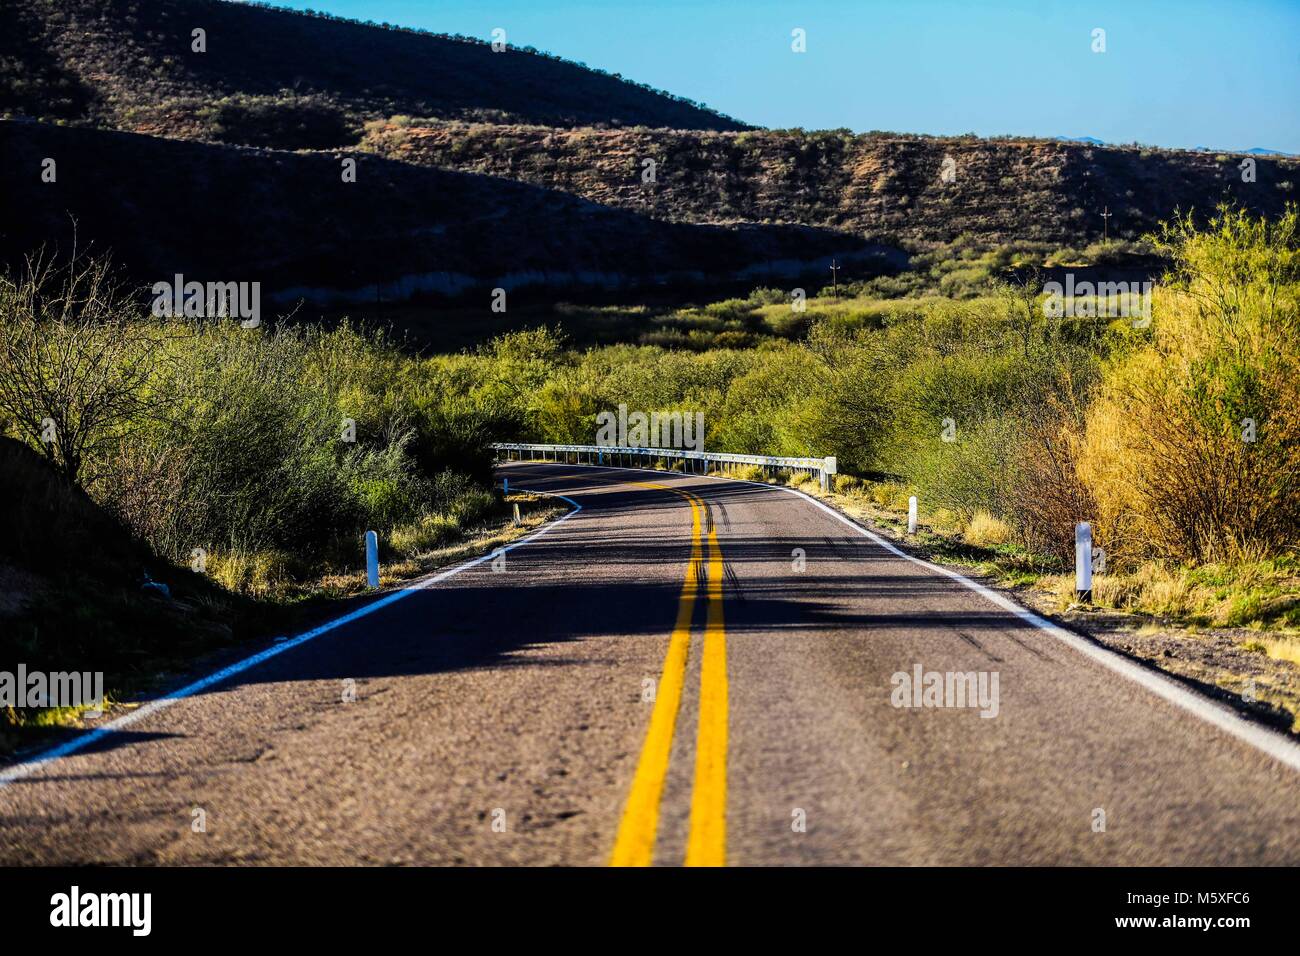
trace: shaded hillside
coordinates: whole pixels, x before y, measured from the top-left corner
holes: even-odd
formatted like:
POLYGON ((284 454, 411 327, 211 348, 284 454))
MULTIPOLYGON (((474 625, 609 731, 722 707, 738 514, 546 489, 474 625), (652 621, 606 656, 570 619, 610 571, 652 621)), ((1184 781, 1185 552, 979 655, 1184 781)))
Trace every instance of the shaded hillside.
POLYGON ((389 28, 221 0, 5 0, 0 6, 0 112, 79 121, 154 134, 289 148, 329 148, 355 142, 365 120, 401 114, 567 126, 601 124, 738 130, 743 125, 683 99, 554 57, 509 48, 497 54, 483 41, 389 28), (192 52, 191 32, 198 27, 206 31, 207 53, 192 52))
POLYGON ((150 283, 181 274, 198 281, 262 281, 273 292, 302 292, 315 301, 375 301, 426 292, 453 295, 484 287, 648 287, 733 280, 775 281, 798 272, 800 260, 823 272, 824 257, 865 255, 870 251, 859 239, 823 230, 785 226, 728 227, 665 223, 626 210, 603 207, 568 194, 508 180, 359 156, 356 183, 342 182, 340 155, 287 153, 169 140, 124 133, 0 120, 0 153, 9 158, 15 173, 0 180, 0 255, 11 263, 41 243, 56 242, 66 252, 74 238, 112 252, 137 277, 150 283), (41 163, 47 157, 57 160, 57 183, 40 183, 41 163))
POLYGON ((412 162, 493 174, 569 191, 601 203, 633 209, 661 219, 701 222, 794 222, 855 233, 879 241, 949 241, 966 232, 987 243, 1026 240, 1075 245, 1103 237, 1103 210, 1109 207, 1111 237, 1135 238, 1181 209, 1210 212, 1220 201, 1232 200, 1256 212, 1275 215, 1299 195, 1300 160, 1256 157, 1256 183, 1242 183, 1239 155, 1093 146, 1049 140, 996 140, 824 132, 756 131, 725 133, 655 130, 560 130, 534 126, 501 127, 478 124, 390 125, 370 129, 367 144, 382 154, 412 162), (656 160, 654 185, 642 183, 643 160, 656 160), (953 161, 953 182, 944 182, 941 174, 947 156, 953 161))
MULTIPOLYGON (((200 645, 230 639, 230 627, 213 619, 247 603, 225 594, 209 580, 160 559, 117 518, 92 500, 82 489, 63 480, 44 458, 27 446, 0 433, 0 499, 21 505, 0 510, 0 670, 13 671, 19 662, 34 670, 106 670, 110 693, 116 690, 123 673, 144 671, 149 665, 143 650, 150 649, 156 663, 163 658, 191 653, 200 645), (148 578, 167 584, 170 599, 140 585, 148 578)), ((0 754, 7 750, 13 725, 27 715, 0 707, 0 754)))
POLYGON ((24 502, 23 508, 6 508, 0 516, 0 562, 48 577, 67 573, 75 561, 78 573, 91 573, 116 585, 138 585, 143 571, 153 560, 148 547, 132 537, 126 529, 91 500, 80 488, 65 483, 46 460, 25 444, 0 433, 0 491, 8 502, 24 502))

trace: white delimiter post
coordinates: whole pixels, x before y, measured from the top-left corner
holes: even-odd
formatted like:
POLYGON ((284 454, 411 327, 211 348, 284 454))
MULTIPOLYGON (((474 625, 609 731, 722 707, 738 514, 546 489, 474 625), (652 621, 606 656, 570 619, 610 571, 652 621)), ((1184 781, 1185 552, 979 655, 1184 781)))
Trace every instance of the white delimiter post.
POLYGON ((918 502, 916 496, 909 496, 907 533, 911 535, 916 533, 917 523, 917 512, 918 502))
POLYGON ((375 589, 379 588, 378 542, 377 533, 372 530, 365 533, 366 553, 367 583, 370 588, 375 589))
POLYGON ((1076 525, 1076 579, 1075 598, 1081 602, 1092 602, 1092 542, 1090 525, 1084 521, 1076 525))
POLYGON ((821 490, 825 492, 830 490, 830 476, 837 473, 837 457, 825 457, 821 471, 821 490))

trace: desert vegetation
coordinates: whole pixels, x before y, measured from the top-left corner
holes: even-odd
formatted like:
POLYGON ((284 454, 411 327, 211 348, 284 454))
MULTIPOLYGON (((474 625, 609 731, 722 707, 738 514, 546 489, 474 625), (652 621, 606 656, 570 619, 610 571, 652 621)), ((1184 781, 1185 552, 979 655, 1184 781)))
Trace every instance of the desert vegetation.
POLYGON ((57 269, 38 258, 0 284, 0 408, 7 430, 47 458, 63 482, 78 485, 165 559, 186 564, 197 547, 221 562, 283 552, 305 571, 356 550, 357 536, 366 528, 394 529, 436 517, 448 535, 482 520, 494 507, 486 442, 510 433, 509 409, 459 403, 455 394, 435 391, 423 364, 403 354, 381 334, 345 325, 336 328, 242 327, 238 322, 157 320, 112 281, 105 261, 80 259, 57 269))
POLYGON ((845 474, 906 487, 967 523, 980 514, 1007 524, 1027 547, 1046 555, 1067 555, 1074 521, 1093 520, 1117 568, 1152 560, 1215 561, 1283 554, 1294 540, 1296 453, 1296 212, 1268 221, 1225 208, 1207 227, 1177 219, 1150 242, 1173 266, 1155 293, 1151 326, 1104 314, 1050 319, 1032 277, 1009 282, 993 267, 1017 263, 1016 251, 980 257, 981 285, 966 298, 928 294, 883 298, 864 285, 835 298, 816 294, 798 311, 785 290, 760 287, 747 296, 669 310, 569 308, 579 325, 610 324, 604 336, 629 340, 578 348, 566 337, 564 308, 556 325, 510 332, 462 353, 415 357, 381 333, 345 323, 330 330, 282 324, 246 330, 231 322, 165 322, 149 318, 111 279, 100 261, 59 270, 35 259, 3 285, 0 397, 8 428, 135 529, 162 556, 182 562, 196 546, 218 553, 330 553, 366 527, 394 528, 468 508, 458 502, 489 478, 486 444, 495 439, 589 442, 596 412, 617 406, 703 410, 710 449, 838 457, 845 474))

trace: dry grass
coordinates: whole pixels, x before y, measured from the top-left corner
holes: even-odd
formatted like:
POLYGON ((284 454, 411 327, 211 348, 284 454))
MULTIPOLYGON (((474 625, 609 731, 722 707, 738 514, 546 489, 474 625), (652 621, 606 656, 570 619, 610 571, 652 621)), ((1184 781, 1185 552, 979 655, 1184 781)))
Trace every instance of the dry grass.
POLYGON ((1259 643, 1270 657, 1275 659, 1289 662, 1300 666, 1300 637, 1284 636, 1276 638, 1259 638, 1259 643))
POLYGON ((789 487, 811 494, 819 494, 821 490, 820 480, 810 473, 802 471, 797 471, 786 476, 785 484, 789 487))
MULTIPOLYGON (((522 521, 517 525, 507 516, 472 527, 464 527, 451 516, 435 514, 395 530, 381 540, 381 586, 417 577, 444 565, 480 554, 513 541, 563 512, 550 498, 527 494, 511 494, 506 503, 520 505, 522 521)), ((297 565, 291 555, 271 550, 249 555, 225 553, 208 556, 208 573, 227 590, 265 600, 288 603, 313 597, 340 598, 365 591, 364 551, 358 542, 355 568, 309 569, 297 565)))
POLYGON ((872 482, 865 485, 865 496, 875 504, 881 507, 906 513, 908 509, 911 490, 908 486, 897 482, 872 482))
MULTIPOLYGON (((1257 556, 1235 562, 1176 567, 1151 559, 1129 572, 1105 571, 1094 576, 1093 599, 1096 606, 1157 617, 1166 622, 1191 627, 1241 628, 1259 631, 1259 650, 1274 659, 1300 663, 1300 559, 1293 557, 1267 558, 1257 556)), ((1075 602, 1073 573, 1043 574, 1048 564, 1018 547, 1014 527, 984 511, 978 511, 967 523, 947 508, 922 513, 922 539, 937 560, 970 565, 1007 583, 1032 585, 1053 595, 1058 609, 1066 609, 1075 602), (971 555, 962 551, 963 545, 995 553, 971 555)), ((853 476, 837 475, 830 500, 848 514, 882 526, 901 530, 906 517, 908 487, 894 482, 870 482, 853 476)))
POLYGON ((849 497, 858 497, 864 493, 865 486, 862 480, 852 475, 838 474, 832 477, 831 488, 835 493, 849 497))
POLYGON ((964 541, 977 547, 996 548, 1010 543, 1014 537, 1014 529, 1006 522, 982 510, 977 510, 965 527, 963 534, 964 541))
MULTIPOLYGON (((1213 564, 1175 568, 1150 560, 1131 573, 1101 573, 1093 578, 1093 602, 1098 606, 1147 614, 1201 626, 1275 631, 1281 635, 1260 639, 1270 656, 1285 660, 1296 660, 1300 646, 1290 632, 1300 632, 1300 583, 1294 559, 1276 559, 1237 564, 1213 564)), ((1074 601, 1074 580, 1071 574, 1046 577, 1040 584, 1055 595, 1059 607, 1065 608, 1074 601)))
POLYGON ((461 532, 460 524, 453 516, 440 514, 425 515, 416 522, 393 529, 387 536, 388 547, 401 556, 410 557, 430 552, 447 544, 457 538, 461 532))
POLYGON ((228 591, 258 598, 272 597, 293 586, 296 578, 291 557, 285 551, 267 550, 251 554, 233 552, 217 553, 207 556, 207 571, 214 580, 228 591))

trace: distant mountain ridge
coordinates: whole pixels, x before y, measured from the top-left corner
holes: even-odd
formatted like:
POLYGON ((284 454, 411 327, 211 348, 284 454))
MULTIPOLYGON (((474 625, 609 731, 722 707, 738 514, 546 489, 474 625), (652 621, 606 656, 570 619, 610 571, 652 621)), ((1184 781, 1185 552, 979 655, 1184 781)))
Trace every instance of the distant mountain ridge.
MULTIPOLYGON (((1251 155, 1274 156, 1292 158, 1295 154, 1269 148, 1253 147, 1246 149, 1228 149, 1199 146, 1192 151, 1201 152, 1226 153, 1236 155, 1251 155)), ((1080 143, 1103 147, 1109 145, 1103 140, 1090 136, 1080 137, 1057 137, 1062 141, 1080 143)))

